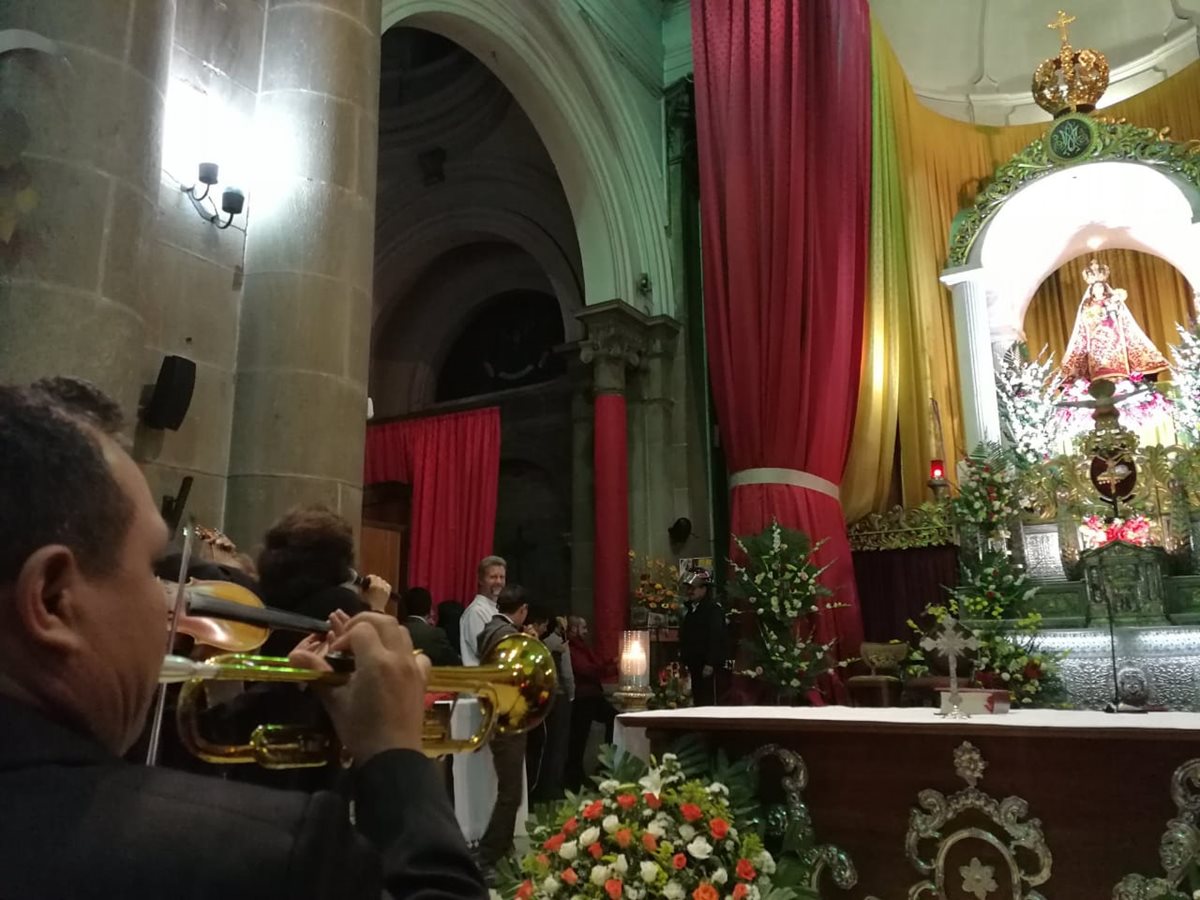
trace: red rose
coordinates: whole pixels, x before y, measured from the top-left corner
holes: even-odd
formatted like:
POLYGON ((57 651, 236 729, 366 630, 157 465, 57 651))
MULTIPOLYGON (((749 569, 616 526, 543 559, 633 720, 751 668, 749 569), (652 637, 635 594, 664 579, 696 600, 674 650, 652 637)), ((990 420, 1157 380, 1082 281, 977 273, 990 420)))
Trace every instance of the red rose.
POLYGON ((605 882, 604 888, 607 895, 613 900, 618 900, 622 896, 623 888, 623 882, 619 879, 610 879, 605 882))
POLYGON ((656 795, 648 792, 643 794, 643 800, 649 808, 656 810, 661 807, 661 799, 656 795))
POLYGON ((598 799, 591 803, 584 809, 583 814, 584 818, 590 820, 595 819, 601 816, 603 812, 603 801, 598 799))
POLYGON ((1025 667, 1022 674, 1025 681, 1039 680, 1042 674, 1040 667, 1036 662, 1029 662, 1025 667))
POLYGON ((684 818, 689 822, 695 822, 703 817, 703 813, 699 806, 691 803, 681 804, 680 811, 684 818))
POLYGON ((616 799, 617 803, 622 809, 627 810, 631 809, 637 804, 637 797, 631 794, 621 794, 616 799))
POLYGON ((729 829, 729 824, 724 820, 720 818, 715 818, 710 821, 709 826, 710 832, 715 839, 722 840, 727 836, 729 829))
POLYGON ((600 842, 598 841, 591 844, 587 849, 588 852, 593 858, 598 860, 601 856, 603 851, 600 842))
POLYGON ((631 842, 632 838, 632 833, 630 829, 626 828, 622 828, 614 833, 614 839, 620 848, 627 848, 631 842))
POLYGON ((736 900, 743 900, 748 895, 749 890, 745 883, 739 883, 733 888, 732 897, 736 900))
POLYGON ((750 861, 744 858, 740 858, 736 866, 736 871, 737 877, 747 881, 753 880, 756 876, 756 871, 750 861))
POLYGON ((657 840, 653 834, 649 832, 643 833, 642 841, 643 845, 648 852, 656 852, 657 848, 657 840))
POLYGON ((580 878, 573 868, 568 868, 560 874, 561 880, 568 885, 573 885, 577 883, 580 878))
POLYGON ((525 880, 519 887, 516 892, 515 897, 519 900, 527 900, 532 897, 534 890, 533 883, 529 880, 525 880))
POLYGON ((682 853, 676 853, 672 859, 672 864, 676 870, 681 870, 686 866, 687 862, 686 856, 682 853))
POLYGON ((561 847, 565 841, 565 834, 559 833, 554 835, 543 843, 543 849, 552 852, 557 852, 561 847))
POLYGON ((563 833, 567 835, 574 834, 578 827, 578 822, 576 817, 572 816, 563 824, 562 829, 563 833))

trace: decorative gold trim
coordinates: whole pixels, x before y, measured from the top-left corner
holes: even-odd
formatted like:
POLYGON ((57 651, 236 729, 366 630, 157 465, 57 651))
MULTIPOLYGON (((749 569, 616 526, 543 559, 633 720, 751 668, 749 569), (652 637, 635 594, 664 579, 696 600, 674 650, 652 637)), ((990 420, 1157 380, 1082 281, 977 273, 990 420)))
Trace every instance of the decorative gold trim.
POLYGON ((957 543, 948 503, 927 502, 916 508, 896 507, 884 514, 872 514, 852 524, 848 530, 851 546, 854 551, 868 551, 906 549, 950 545, 957 543))
POLYGON ((1159 851, 1166 878, 1150 878, 1137 874, 1128 875, 1119 882, 1112 894, 1113 900, 1192 900, 1192 895, 1178 889, 1188 876, 1196 873, 1200 865, 1200 759, 1193 759, 1184 763, 1172 774, 1171 796, 1177 810, 1177 816, 1169 821, 1160 841, 1159 851))

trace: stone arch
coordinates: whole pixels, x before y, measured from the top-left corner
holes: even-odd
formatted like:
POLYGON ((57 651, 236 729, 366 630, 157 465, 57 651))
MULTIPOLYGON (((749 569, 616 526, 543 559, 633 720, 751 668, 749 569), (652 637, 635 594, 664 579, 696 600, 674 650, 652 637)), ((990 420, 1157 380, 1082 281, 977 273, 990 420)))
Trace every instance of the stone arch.
POLYGON ((627 107, 608 59, 579 18, 563 14, 558 4, 530 4, 525 0, 383 0, 383 29, 399 24, 431 30, 458 43, 484 62, 508 87, 533 124, 552 159, 572 211, 581 250, 586 302, 591 305, 619 297, 652 313, 665 313, 674 291, 665 228, 665 187, 658 145, 627 107), (642 273, 651 277, 652 295, 644 300, 636 287, 642 273))

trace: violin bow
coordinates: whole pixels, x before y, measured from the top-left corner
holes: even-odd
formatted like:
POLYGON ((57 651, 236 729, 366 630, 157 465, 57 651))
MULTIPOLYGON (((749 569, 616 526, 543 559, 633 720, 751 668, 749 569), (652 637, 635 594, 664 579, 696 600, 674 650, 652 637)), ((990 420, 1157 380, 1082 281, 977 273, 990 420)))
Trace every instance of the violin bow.
MULTIPOLYGON (((188 523, 184 528, 184 536, 179 577, 175 598, 175 605, 169 628, 166 649, 167 654, 172 653, 177 635, 178 623, 185 612, 187 603, 185 590, 195 534, 195 521, 190 515, 188 523)), ((165 715, 166 685, 159 683, 148 746, 146 764, 153 767, 157 764, 161 738, 162 723, 165 715)))

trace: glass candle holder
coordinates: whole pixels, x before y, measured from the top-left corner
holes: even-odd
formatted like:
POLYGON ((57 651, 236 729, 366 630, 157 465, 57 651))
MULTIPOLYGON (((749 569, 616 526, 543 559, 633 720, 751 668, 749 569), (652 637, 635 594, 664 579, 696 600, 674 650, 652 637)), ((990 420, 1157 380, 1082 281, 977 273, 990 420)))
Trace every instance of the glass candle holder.
POLYGON ((623 631, 621 638, 619 661, 619 687, 625 691, 649 691, 650 686, 649 673, 649 656, 650 644, 648 631, 623 631))

